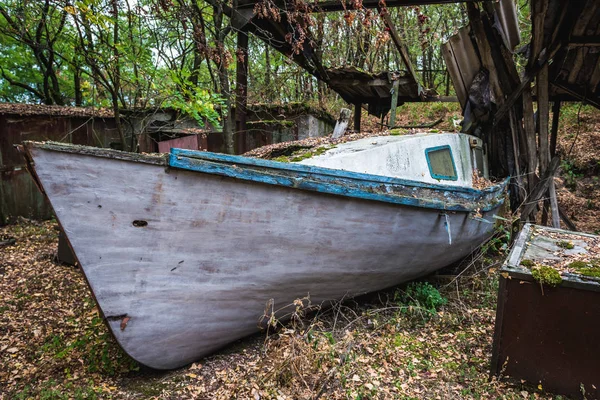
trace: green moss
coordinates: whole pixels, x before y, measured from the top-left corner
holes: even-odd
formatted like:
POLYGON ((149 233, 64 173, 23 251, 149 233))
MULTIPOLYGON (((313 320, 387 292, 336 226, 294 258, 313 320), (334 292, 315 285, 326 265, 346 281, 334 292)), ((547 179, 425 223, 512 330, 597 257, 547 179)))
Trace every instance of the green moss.
POLYGON ((568 241, 561 241, 557 243, 557 247, 558 246, 565 249, 572 249, 574 248, 574 244, 572 242, 568 241))
POLYGON ((580 268, 585 268, 589 267, 589 263, 588 262, 580 261, 574 261, 567 265, 567 267, 577 270, 582 269, 580 268))
POLYGON ((320 146, 320 147, 306 151, 302 151, 298 152, 292 154, 290 161, 295 162, 301 161, 312 157, 318 155, 320 155, 331 149, 335 147, 336 146, 320 146))
POLYGON ((535 264, 536 263, 529 259, 523 259, 520 264, 521 265, 528 268, 532 268, 535 264))
POLYGON ((304 153, 304 154, 292 157, 291 160, 293 162, 298 162, 312 157, 312 154, 310 153, 304 153))
POLYGON ((407 130, 402 128, 395 128, 390 130, 390 135, 395 136, 402 135, 407 133, 407 130))
POLYGON ((600 278, 600 267, 588 267, 586 268, 582 268, 577 271, 579 274, 590 277, 600 278))
POLYGON ((250 125, 274 125, 278 126, 291 127, 295 126, 295 122, 294 121, 286 120, 260 120, 258 121, 248 121, 247 124, 250 125))
POLYGON ((559 285, 562 281, 562 278, 560 274, 557 270, 553 268, 548 266, 542 265, 543 266, 536 267, 531 270, 531 272, 533 279, 543 284, 554 287, 559 285))
POLYGON ((576 273, 586 276, 591 277, 600 278, 600 259, 593 259, 589 261, 576 261, 569 264, 568 267, 574 269, 576 273))
POLYGON ((284 156, 280 156, 272 159, 273 161, 282 162, 290 162, 290 159, 288 157, 284 156))

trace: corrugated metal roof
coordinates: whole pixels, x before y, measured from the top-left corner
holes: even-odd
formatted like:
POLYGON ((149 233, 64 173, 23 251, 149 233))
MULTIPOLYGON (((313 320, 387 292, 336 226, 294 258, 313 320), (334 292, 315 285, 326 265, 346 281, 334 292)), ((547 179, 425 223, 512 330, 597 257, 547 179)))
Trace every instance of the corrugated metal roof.
POLYGON ((468 95, 469 88, 475 76, 481 68, 481 63, 470 36, 470 27, 468 26, 460 29, 458 33, 450 38, 448 42, 442 45, 442 51, 446 65, 454 86, 460 104, 464 109, 468 95))
MULTIPOLYGON (((470 36, 470 28, 467 26, 460 29, 458 33, 450 38, 448 42, 442 45, 442 51, 447 68, 455 88, 461 106, 464 108, 468 97, 468 92, 474 78, 481 68, 481 62, 477 51, 470 36)), ((500 33, 506 45, 511 51, 517 46, 520 41, 520 33, 518 25, 518 19, 514 2, 511 0, 499 0, 494 6, 496 13, 496 19, 494 25, 500 33)))

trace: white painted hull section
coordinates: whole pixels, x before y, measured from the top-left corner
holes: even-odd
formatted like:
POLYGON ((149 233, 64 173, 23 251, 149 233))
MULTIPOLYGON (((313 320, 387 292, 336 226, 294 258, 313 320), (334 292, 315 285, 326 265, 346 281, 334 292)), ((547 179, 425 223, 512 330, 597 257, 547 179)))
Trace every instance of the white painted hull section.
POLYGON ((31 153, 37 175, 69 240, 108 324, 123 349, 141 364, 160 369, 176 368, 196 360, 239 338, 254 333, 270 299, 277 309, 309 294, 313 304, 377 290, 428 274, 467 255, 490 235, 493 225, 472 219, 466 212, 449 213, 452 241, 450 246, 444 217, 436 210, 362 200, 246 181, 148 164, 32 148, 31 153), (133 227, 133 220, 148 221, 145 227, 133 227), (123 329, 124 315, 129 319, 123 329))

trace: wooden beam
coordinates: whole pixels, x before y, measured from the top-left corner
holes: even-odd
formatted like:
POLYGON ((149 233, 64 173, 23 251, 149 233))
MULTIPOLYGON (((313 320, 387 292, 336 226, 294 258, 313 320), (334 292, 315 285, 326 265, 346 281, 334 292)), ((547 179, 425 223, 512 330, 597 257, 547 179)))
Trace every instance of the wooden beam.
POLYGON ((399 36, 391 19, 388 10, 384 7, 378 6, 378 10, 383 21, 386 26, 389 30, 392 40, 399 51, 402 59, 406 67, 408 72, 415 82, 418 82, 417 76, 410 60, 408 52, 405 47, 399 36))
POLYGON ((599 109, 600 109, 600 99, 596 98, 590 98, 583 95, 574 87, 568 84, 560 83, 556 82, 552 82, 553 86, 564 91, 570 95, 583 102, 591 105, 599 109))
POLYGON ((600 46, 600 36, 580 36, 576 37, 571 37, 568 42, 568 48, 587 47, 596 47, 600 46))
POLYGON ((523 93, 526 88, 529 87, 532 81, 538 73, 556 53, 562 46, 562 43, 558 43, 550 52, 540 58, 539 62, 526 72, 519 86, 508 96, 506 100, 499 108, 494 117, 494 126, 496 126, 498 122, 515 103, 523 93))
POLYGON ((552 111, 553 115, 552 118, 552 123, 550 139, 550 156, 553 157, 556 155, 557 137, 559 122, 560 111, 561 101, 554 101, 552 111))
POLYGON ((539 182, 533 191, 529 193, 529 198, 528 196, 527 203, 521 213, 520 221, 526 221, 531 213, 537 206, 537 202, 541 199, 543 195, 547 193, 550 182, 554 177, 554 175, 560 163, 560 158, 557 156, 552 159, 549 166, 539 182))
POLYGON ((560 217, 568 228, 569 229, 573 231, 578 231, 578 230, 577 226, 573 223, 561 207, 559 206, 558 208, 560 217))
POLYGON ((554 179, 551 179, 549 185, 549 191, 548 189, 550 199, 552 218, 552 226, 555 228, 561 228, 560 221, 560 215, 556 193, 554 179))
POLYGON ((526 90, 522 93, 523 121, 523 125, 525 137, 527 156, 527 168, 526 172, 527 186, 527 193, 531 194, 534 189, 534 187, 536 180, 536 172, 538 161, 537 147, 535 130, 535 126, 532 95, 530 85, 529 83, 526 90))
MULTIPOLYGON (((515 158, 516 176, 514 177, 517 181, 518 187, 523 189, 522 176, 522 171, 520 167, 519 154, 520 156, 519 143, 519 130, 517 118, 514 109, 511 109, 509 114, 510 118, 510 125, 512 141, 514 157, 515 158)), ((520 192, 514 194, 516 198, 517 202, 520 202, 522 197, 520 192)))
POLYGON ((540 167, 540 173, 543 174, 548 166, 550 156, 548 123, 549 121, 549 104, 548 91, 549 87, 548 82, 548 68, 547 63, 538 73, 536 81, 536 87, 538 98, 538 111, 539 123, 538 123, 540 167))

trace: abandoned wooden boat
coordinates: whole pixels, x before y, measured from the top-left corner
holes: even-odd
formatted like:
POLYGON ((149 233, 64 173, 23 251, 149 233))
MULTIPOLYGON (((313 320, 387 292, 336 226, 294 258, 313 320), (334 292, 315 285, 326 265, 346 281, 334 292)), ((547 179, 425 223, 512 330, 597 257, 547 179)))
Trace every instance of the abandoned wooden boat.
POLYGON ((401 137, 378 137, 341 145, 306 163, 323 165, 302 165, 173 148, 169 155, 145 155, 65 144, 25 142, 23 149, 35 180, 50 201, 110 329, 123 349, 138 362, 157 369, 171 369, 190 363, 235 340, 257 331, 267 303, 281 318, 287 304, 309 295, 313 305, 378 290, 431 273, 468 255, 493 233, 493 218, 503 203, 505 183, 479 190, 473 187, 473 170, 485 168, 480 139, 462 134, 432 134, 401 137), (360 158, 370 161, 366 168, 360 158))

